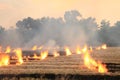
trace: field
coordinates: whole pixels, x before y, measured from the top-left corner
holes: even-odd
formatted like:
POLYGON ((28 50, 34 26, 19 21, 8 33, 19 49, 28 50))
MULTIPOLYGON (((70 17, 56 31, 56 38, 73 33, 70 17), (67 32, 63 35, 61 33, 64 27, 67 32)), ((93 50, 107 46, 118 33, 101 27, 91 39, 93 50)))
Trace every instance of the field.
POLYGON ((49 57, 43 60, 32 60, 26 61, 21 65, 16 65, 12 64, 8 66, 6 66, 0 67, 0 80, 120 80, 120 49, 119 47, 115 48, 116 47, 111 47, 105 50, 96 50, 91 54, 92 56, 95 60, 99 60, 106 64, 109 71, 106 73, 102 74, 95 71, 90 70, 86 67, 85 67, 83 63, 83 59, 81 54, 73 54, 69 56, 65 56, 53 57, 49 57))

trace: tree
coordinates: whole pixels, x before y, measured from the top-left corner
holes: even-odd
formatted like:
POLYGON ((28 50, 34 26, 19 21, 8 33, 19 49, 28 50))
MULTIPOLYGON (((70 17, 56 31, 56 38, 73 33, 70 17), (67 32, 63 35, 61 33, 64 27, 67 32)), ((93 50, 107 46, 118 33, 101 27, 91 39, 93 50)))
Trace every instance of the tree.
POLYGON ((26 18, 21 21, 18 21, 16 24, 17 28, 27 30, 38 30, 40 26, 40 22, 38 18, 38 20, 35 20, 30 17, 26 18))
POLYGON ((108 45, 112 45, 109 43, 111 43, 110 34, 110 28, 111 30, 110 22, 105 20, 102 20, 101 23, 100 30, 98 31, 99 35, 98 34, 99 38, 98 36, 99 40, 99 42, 103 44, 104 43, 108 45))
POLYGON ((3 45, 4 38, 5 34, 4 36, 5 30, 6 29, 1 26, 0 27, 0 46, 3 45))
POLYGON ((5 31, 5 27, 4 29, 1 25, 0 28, 0 33, 4 32, 5 31))
POLYGON ((74 24, 72 23, 77 23, 78 21, 77 17, 82 17, 82 16, 77 10, 74 10, 70 11, 66 11, 64 15, 64 18, 66 22, 67 23, 72 24, 70 23, 74 24))

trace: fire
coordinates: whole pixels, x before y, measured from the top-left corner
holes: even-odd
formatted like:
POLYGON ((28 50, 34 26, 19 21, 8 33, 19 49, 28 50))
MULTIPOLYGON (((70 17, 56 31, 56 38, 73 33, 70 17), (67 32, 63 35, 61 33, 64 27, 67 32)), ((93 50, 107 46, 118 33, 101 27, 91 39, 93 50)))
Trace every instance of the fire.
POLYGON ((98 62, 98 67, 99 65, 98 70, 98 72, 103 73, 109 72, 108 71, 108 69, 107 69, 105 64, 101 64, 101 62, 98 62))
POLYGON ((23 56, 23 60, 24 58, 27 62, 28 61, 28 57, 27 56, 23 56))
POLYGON ((83 53, 87 52, 88 50, 87 46, 86 47, 86 44, 82 50, 83 53))
POLYGON ((103 44, 103 45, 96 48, 98 50, 103 49, 107 49, 107 45, 105 44, 103 44))
POLYGON ((0 66, 4 66, 9 65, 9 60, 10 58, 8 57, 10 56, 4 53, 0 53, 0 66))
POLYGON ((82 53, 79 46, 76 48, 76 53, 79 54, 81 54, 82 53))
POLYGON ((11 51, 11 50, 10 46, 7 46, 5 53, 10 53, 11 51))
POLYGON ((68 56, 72 54, 72 53, 68 47, 65 48, 66 54, 66 56, 68 56))
MULTIPOLYGON (((86 44, 83 49, 78 46, 77 46, 75 50, 77 54, 82 54, 83 56, 84 64, 88 69, 102 73, 107 73, 108 71, 108 69, 107 69, 105 64, 101 64, 103 63, 101 61, 97 61, 93 58, 91 56, 91 52, 93 51, 92 47, 88 47, 86 44)), ((8 54, 4 54, 7 53, 8 53, 12 52, 11 48, 9 46, 7 47, 6 48, 5 52, 2 53, 2 47, 0 47, 0 66, 2 66, 9 65, 10 61, 9 62, 10 58, 8 54)), ((23 58, 25 58, 27 60, 32 57, 28 56, 23 56, 22 58, 22 50, 19 48, 14 50, 16 56, 11 56, 12 59, 17 59, 18 61, 19 62, 15 64, 18 65, 19 65, 23 63, 23 58)), ((43 51, 43 53, 42 51, 38 57, 38 55, 34 53, 33 57, 31 58, 37 59, 41 59, 41 60, 45 59, 48 55, 48 51, 43 51)), ((72 53, 69 47, 65 47, 66 56, 72 55, 72 53)), ((95 49, 107 49, 107 48, 106 44, 103 44, 103 45, 95 49)), ((53 53, 54 57, 57 57, 61 55, 57 52, 58 51, 53 50, 55 51, 53 53)), ((41 47, 37 47, 36 45, 34 46, 33 46, 32 50, 42 49, 42 45, 41 47)))
POLYGON ((33 46, 32 50, 37 50, 37 46, 35 46, 37 45, 33 46))
POLYGON ((90 45, 90 50, 92 53, 93 49, 90 45))
POLYGON ((43 47, 44 46, 41 46, 37 49, 41 50, 43 47))
POLYGON ((98 62, 93 59, 90 55, 90 54, 89 50, 85 50, 87 51, 84 50, 84 64, 87 68, 93 70, 97 71, 101 73, 106 73, 108 71, 104 63, 103 65, 99 60, 98 62))
POLYGON ((23 63, 22 52, 23 51, 19 48, 14 50, 16 54, 18 61, 17 65, 18 63, 18 65, 23 63))
POLYGON ((45 52, 41 52, 41 59, 45 59, 48 55, 48 51, 43 51, 45 52))
POLYGON ((105 44, 104 44, 100 47, 103 49, 107 49, 107 45, 105 44))
POLYGON ((34 58, 38 58, 38 57, 35 53, 33 57, 34 58))
POLYGON ((40 56, 37 56, 34 52, 34 54, 33 58, 36 59, 40 59, 40 56))
POLYGON ((58 54, 55 50, 53 54, 54 54, 54 57, 56 57, 60 56, 59 53, 58 54))

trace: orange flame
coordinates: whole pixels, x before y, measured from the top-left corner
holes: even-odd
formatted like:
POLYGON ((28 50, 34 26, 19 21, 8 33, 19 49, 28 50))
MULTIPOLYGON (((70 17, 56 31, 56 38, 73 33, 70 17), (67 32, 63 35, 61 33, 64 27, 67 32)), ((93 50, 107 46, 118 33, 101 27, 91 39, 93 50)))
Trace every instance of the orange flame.
POLYGON ((18 61, 17 65, 18 64, 19 65, 23 63, 22 54, 22 50, 19 48, 14 50, 16 54, 18 61))
POLYGON ((90 45, 90 50, 92 53, 93 49, 90 45))
POLYGON ((41 52, 41 59, 45 59, 48 55, 48 51, 43 51, 45 52, 41 52))
POLYGON ((61 55, 55 51, 54 51, 53 55, 54 53, 54 57, 57 57, 61 55))
POLYGON ((107 69, 105 64, 103 64, 100 62, 98 62, 98 72, 103 73, 109 72, 108 71, 108 69, 107 69))
MULTIPOLYGON (((105 64, 102 64, 102 62, 94 60, 91 56, 90 54, 93 50, 91 46, 89 50, 87 46, 86 45, 83 49, 79 49, 81 48, 79 47, 76 48, 76 52, 77 54, 81 54, 82 53, 83 54, 84 64, 87 68, 92 70, 97 71, 101 73, 105 73, 108 72, 108 69, 107 69, 105 64)), ((0 54, 0 66, 4 66, 9 64, 10 60, 9 62, 10 58, 8 54, 4 54, 6 53, 10 53, 11 52, 11 48, 9 46, 7 47, 5 53, 1 53, 0 54)), ((32 57, 28 56, 24 56, 22 59, 22 51, 19 47, 18 49, 15 49, 14 51, 16 55, 17 56, 12 56, 13 59, 17 59, 18 61, 19 62, 15 64, 19 65, 23 63, 23 59, 24 57, 27 61, 27 59, 32 57)), ((45 59, 48 55, 48 51, 44 51, 42 52, 41 52, 40 56, 37 56, 34 52, 34 54, 33 58, 38 59, 45 59)), ((65 47, 66 55, 67 56, 72 55, 72 53, 68 47, 65 47)), ((103 44, 100 48, 99 46, 98 49, 107 49, 107 47, 105 43, 104 46, 103 44)), ((33 46, 32 50, 42 49, 42 47, 37 48, 36 44, 35 46, 33 46)), ((54 51, 54 57, 60 56, 59 52, 58 54, 57 52, 58 51, 54 51)), ((1 48, 3 47, 0 47, 0 52, 2 51, 1 48)))
POLYGON ((86 44, 82 50, 83 53, 87 52, 88 50, 87 46, 86 47, 86 44))
POLYGON ((68 56, 72 54, 72 53, 68 47, 65 48, 66 54, 66 56, 68 56))
POLYGON ((107 49, 107 45, 105 44, 103 44, 103 45, 96 48, 97 50, 106 49, 107 49))
POLYGON ((44 46, 41 46, 37 49, 41 50, 43 47, 44 46))
POLYGON ((104 44, 100 47, 103 49, 107 49, 107 45, 105 44, 104 44))
POLYGON ((106 73, 108 71, 105 65, 103 64, 99 61, 98 62, 93 59, 90 55, 89 51, 87 50, 85 51, 84 52, 84 63, 86 67, 92 70, 95 70, 101 73, 106 73))
POLYGON ((35 59, 39 57, 35 54, 34 54, 33 58, 35 58, 35 59))
POLYGON ((33 58, 36 59, 40 59, 40 56, 37 56, 34 52, 34 54, 33 58))
POLYGON ((11 51, 11 50, 10 46, 7 46, 6 49, 5 53, 10 53, 11 51))
POLYGON ((0 53, 0 66, 4 66, 9 65, 9 59, 10 59, 8 55, 4 53, 0 53))
POLYGON ((23 60, 24 58, 27 62, 28 61, 28 57, 27 56, 23 56, 23 60))
POLYGON ((35 46, 37 45, 33 46, 32 50, 37 50, 37 46, 35 46))
POLYGON ((82 53, 79 46, 76 48, 76 53, 79 54, 81 54, 82 53))

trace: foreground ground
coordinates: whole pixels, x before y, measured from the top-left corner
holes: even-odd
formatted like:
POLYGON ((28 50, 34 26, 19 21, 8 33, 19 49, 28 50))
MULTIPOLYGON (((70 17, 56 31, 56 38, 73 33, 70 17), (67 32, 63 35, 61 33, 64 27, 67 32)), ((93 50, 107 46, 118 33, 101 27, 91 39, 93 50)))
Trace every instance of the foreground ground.
POLYGON ((58 80, 120 80, 120 48, 109 48, 106 50, 96 50, 91 54, 92 56, 95 60, 99 60, 103 62, 104 63, 106 63, 109 70, 109 72, 104 74, 98 73, 98 72, 87 69, 88 68, 83 65, 83 61, 82 57, 84 57, 80 54, 73 54, 69 56, 60 56, 55 58, 53 57, 49 57, 43 60, 32 60, 26 61, 21 65, 12 65, 12 64, 8 66, 0 67, 0 80, 17 80, 15 79, 24 80, 55 80, 53 79, 58 80))

